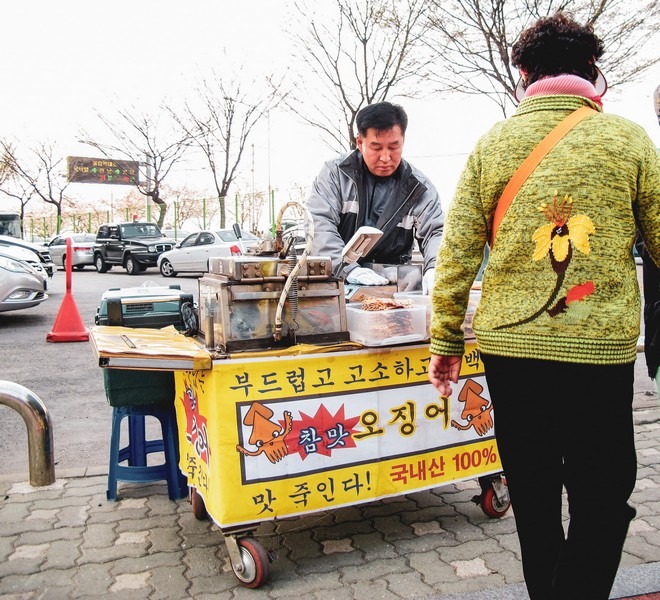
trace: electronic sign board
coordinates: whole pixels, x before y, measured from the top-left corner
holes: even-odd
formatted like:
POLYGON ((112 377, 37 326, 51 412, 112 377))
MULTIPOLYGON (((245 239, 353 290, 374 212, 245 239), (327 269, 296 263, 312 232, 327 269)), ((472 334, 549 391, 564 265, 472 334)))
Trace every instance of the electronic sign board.
POLYGON ((107 158, 97 158, 77 157, 67 156, 68 176, 68 181, 74 183, 94 183, 128 185, 137 185, 139 178, 139 171, 138 173, 139 162, 135 161, 122 160, 118 160, 107 158))

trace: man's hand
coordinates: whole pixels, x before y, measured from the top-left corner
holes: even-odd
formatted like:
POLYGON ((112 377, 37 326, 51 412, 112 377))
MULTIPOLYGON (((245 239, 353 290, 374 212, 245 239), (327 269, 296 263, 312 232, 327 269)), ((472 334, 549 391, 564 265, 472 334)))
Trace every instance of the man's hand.
POLYGON ((370 286, 388 285, 390 281, 386 278, 381 276, 371 269, 362 267, 359 267, 352 270, 347 277, 347 282, 350 284, 370 286))
POLYGON ((452 389, 449 382, 457 383, 462 360, 462 356, 432 355, 428 368, 429 380, 442 396, 448 397, 452 394, 452 389))
POLYGON ((432 268, 427 270, 422 279, 422 289, 423 295, 428 295, 432 294, 435 281, 435 270, 436 269, 432 268))
POLYGON ((399 286, 401 292, 419 291, 421 286, 422 280, 421 270, 417 269, 410 269, 405 275, 399 286))

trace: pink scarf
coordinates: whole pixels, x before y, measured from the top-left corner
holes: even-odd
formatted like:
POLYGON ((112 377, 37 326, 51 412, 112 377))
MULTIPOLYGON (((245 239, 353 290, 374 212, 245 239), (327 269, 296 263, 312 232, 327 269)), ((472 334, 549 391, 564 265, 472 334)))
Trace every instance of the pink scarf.
POLYGON ((556 95, 561 94, 572 95, 576 95, 588 98, 597 104, 602 108, 602 98, 597 92, 593 84, 579 76, 568 74, 545 77, 529 85, 525 91, 525 98, 538 95, 556 95))

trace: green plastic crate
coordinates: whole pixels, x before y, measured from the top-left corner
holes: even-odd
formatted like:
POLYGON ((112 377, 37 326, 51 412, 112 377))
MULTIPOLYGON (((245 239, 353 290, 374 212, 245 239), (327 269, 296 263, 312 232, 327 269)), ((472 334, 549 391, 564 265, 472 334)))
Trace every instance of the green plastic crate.
POLYGON ((109 404, 114 407, 121 406, 133 406, 153 404, 173 404, 175 392, 174 373, 170 371, 158 371, 115 369, 104 368, 103 372, 106 395, 109 404))

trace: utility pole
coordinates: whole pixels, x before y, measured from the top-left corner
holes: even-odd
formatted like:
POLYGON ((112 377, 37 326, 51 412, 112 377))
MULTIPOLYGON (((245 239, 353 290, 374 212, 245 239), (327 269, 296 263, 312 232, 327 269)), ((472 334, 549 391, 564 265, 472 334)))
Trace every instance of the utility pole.
POLYGON ((252 225, 251 230, 253 233, 257 231, 255 214, 256 216, 255 206, 256 202, 255 193, 255 178, 254 180, 255 172, 254 149, 254 144, 251 145, 252 155, 252 194, 251 217, 252 225))
MULTIPOLYGON (((151 163, 149 154, 145 154, 146 160, 146 169, 147 187, 147 191, 152 191, 151 172, 151 163)), ((146 200, 146 221, 150 221, 150 202, 149 204, 150 197, 147 193, 145 196, 146 200)))
POLYGON ((270 109, 267 112, 267 164, 268 186, 268 200, 270 208, 269 213, 270 225, 270 229, 274 231, 274 222, 275 218, 274 209, 273 197, 271 189, 271 163, 270 140, 270 109))

